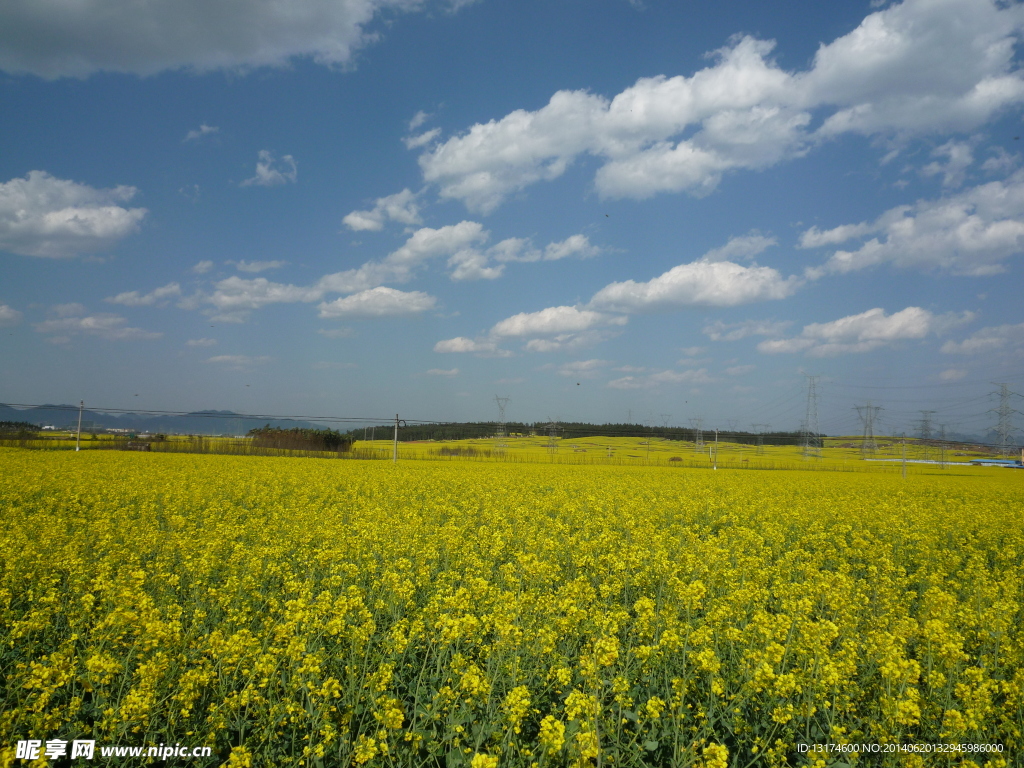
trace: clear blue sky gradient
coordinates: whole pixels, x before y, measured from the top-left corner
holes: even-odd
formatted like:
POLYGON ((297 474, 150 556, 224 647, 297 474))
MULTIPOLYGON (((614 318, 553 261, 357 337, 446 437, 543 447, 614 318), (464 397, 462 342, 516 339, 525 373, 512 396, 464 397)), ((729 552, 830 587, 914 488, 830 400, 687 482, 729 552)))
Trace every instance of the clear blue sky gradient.
POLYGON ((821 428, 833 434, 858 432, 855 404, 881 405, 881 431, 911 433, 924 408, 951 431, 983 433, 995 423, 995 381, 1024 393, 1022 108, 1024 96, 1019 50, 1024 11, 983 0, 906 0, 901 4, 481 0, 469 3, 302 0, 293 13, 327 14, 313 22, 274 19, 259 1, 239 20, 229 6, 86 0, 77 19, 47 0, 0 13, 0 401, 179 410, 215 408, 257 413, 479 421, 496 417, 495 395, 509 396, 508 419, 687 423, 698 416, 710 427, 798 429, 805 413, 806 374, 819 375, 821 428), (88 25, 106 19, 100 38, 88 25))

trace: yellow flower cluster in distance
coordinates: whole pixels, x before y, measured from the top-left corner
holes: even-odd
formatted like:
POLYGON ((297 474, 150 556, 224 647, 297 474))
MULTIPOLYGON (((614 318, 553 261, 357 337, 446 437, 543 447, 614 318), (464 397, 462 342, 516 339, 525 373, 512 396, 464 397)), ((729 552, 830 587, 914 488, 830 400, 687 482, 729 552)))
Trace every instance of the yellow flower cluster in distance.
POLYGON ((976 469, 914 474, 719 470, 650 466, 431 461, 400 463, 162 453, 39 452, 0 447, 0 766, 16 765, 14 743, 22 739, 95 739, 99 744, 212 746, 217 766, 520 768, 857 765, 1001 768, 1024 756, 1024 472, 976 469), (800 751, 800 744, 1001 744, 1002 752, 842 755, 800 751))

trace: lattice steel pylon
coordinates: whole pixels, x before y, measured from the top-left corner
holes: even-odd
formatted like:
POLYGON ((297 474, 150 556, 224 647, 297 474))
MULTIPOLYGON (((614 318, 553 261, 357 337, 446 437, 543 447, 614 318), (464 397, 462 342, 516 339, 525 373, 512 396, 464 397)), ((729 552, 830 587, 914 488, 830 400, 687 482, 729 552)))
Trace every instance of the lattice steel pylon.
POLYGON ((763 444, 764 433, 770 429, 771 424, 752 424, 752 429, 757 433, 756 438, 756 454, 760 455, 764 454, 764 442, 763 444))
POLYGON ((874 420, 883 407, 873 406, 869 400, 865 406, 854 406, 854 407, 863 426, 863 437, 861 449, 862 455, 871 455, 875 454, 878 448, 874 433, 874 420))
POLYGON ((802 426, 803 436, 803 454, 805 458, 812 457, 820 458, 822 449, 820 434, 817 406, 817 382, 820 377, 806 374, 808 382, 806 416, 802 426))
POLYGON ((922 417, 919 423, 919 438, 922 448, 921 457, 926 460, 931 458, 931 444, 932 434, 931 417, 937 412, 933 410, 921 410, 922 417))
POLYGON ((694 436, 694 446, 695 452, 700 452, 704 445, 702 428, 703 422, 703 418, 690 418, 689 422, 693 430, 694 436))
POLYGON ((548 452, 553 454, 557 452, 557 424, 554 420, 550 420, 547 426, 548 430, 548 439, 547 448, 548 452))
POLYGON ((1015 411, 1010 404, 1010 396, 1017 393, 1010 392, 1007 383, 1001 383, 999 392, 1000 400, 999 408, 994 410, 998 417, 996 431, 998 436, 1000 456, 1006 457, 1010 455, 1011 444, 1013 432, 1012 415, 1015 411))
POLYGON ((495 447, 498 452, 502 452, 507 446, 504 441, 506 437, 505 407, 510 401, 510 397, 503 397, 495 396, 495 400, 497 404, 499 416, 496 432, 496 442, 495 447))

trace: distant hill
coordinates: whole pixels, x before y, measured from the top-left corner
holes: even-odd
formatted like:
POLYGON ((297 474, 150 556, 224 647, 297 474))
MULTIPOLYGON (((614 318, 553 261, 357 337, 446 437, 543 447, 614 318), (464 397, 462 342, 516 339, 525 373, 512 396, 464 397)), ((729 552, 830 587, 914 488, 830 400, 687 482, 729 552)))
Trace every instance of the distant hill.
MULTIPOLYGON (((322 428, 319 424, 303 420, 259 419, 223 410, 203 410, 180 415, 111 414, 85 408, 82 413, 83 431, 102 430, 112 428, 132 430, 138 432, 163 433, 167 434, 244 435, 251 429, 262 427, 268 424, 273 427, 311 429, 322 428)), ((78 419, 78 406, 49 404, 30 408, 16 408, 0 403, 0 421, 22 421, 40 426, 51 425, 59 428, 76 427, 78 419)))

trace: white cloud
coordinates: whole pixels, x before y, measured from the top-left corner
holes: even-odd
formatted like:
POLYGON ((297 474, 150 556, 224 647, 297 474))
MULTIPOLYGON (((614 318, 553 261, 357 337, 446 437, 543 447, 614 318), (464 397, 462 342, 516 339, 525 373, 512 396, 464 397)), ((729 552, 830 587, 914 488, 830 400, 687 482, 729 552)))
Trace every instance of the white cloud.
POLYGON ((932 151, 932 157, 946 157, 946 162, 934 161, 923 168, 922 173, 926 176, 943 175, 943 187, 958 187, 962 185, 966 175, 966 170, 974 161, 972 144, 968 142, 960 142, 951 140, 932 151))
POLYGON ((285 155, 277 161, 269 150, 259 150, 255 176, 241 182, 240 186, 273 186, 297 182, 297 165, 292 155, 285 155))
POLYGON ((0 6, 0 69, 14 74, 29 73, 48 79, 63 77, 85 77, 99 70, 147 75, 166 70, 243 70, 265 66, 282 67, 299 56, 329 67, 349 67, 358 49, 380 37, 365 28, 380 16, 417 10, 425 5, 415 0, 294 0, 284 5, 272 0, 252 0, 243 4, 132 2, 128 0, 81 0, 70 5, 59 0, 35 0, 29 3, 6 3, 0 6))
POLYGON ((478 339, 476 340, 465 337, 455 337, 455 338, 439 341, 434 345, 433 350, 440 353, 465 353, 488 354, 499 352, 496 342, 486 339, 478 339))
POLYGON ((435 128, 420 134, 403 138, 402 140, 407 149, 415 149, 431 143, 441 134, 441 128, 435 128))
POLYGON ((457 281, 467 280, 490 279, 496 279, 503 275, 505 265, 501 264, 494 266, 489 266, 489 255, 472 248, 468 248, 457 252, 448 259, 448 265, 451 269, 450 278, 457 281))
POLYGON ((1024 22, 1022 6, 983 0, 908 0, 868 15, 855 30, 819 48, 809 69, 795 73, 783 70, 769 57, 775 43, 740 36, 716 53, 716 62, 690 76, 642 78, 611 99, 583 91, 559 91, 538 111, 516 110, 497 120, 478 124, 423 153, 419 159, 425 181, 439 185, 441 197, 461 200, 471 209, 490 213, 509 195, 536 182, 557 178, 583 154, 600 158, 595 183, 600 196, 644 198, 660 192, 709 193, 728 170, 764 168, 811 150, 819 141, 845 132, 900 137, 973 130, 1008 106, 1024 101, 1024 78, 1015 63, 1015 42, 1024 22), (812 129, 812 115, 824 118, 820 128, 812 129))
POLYGON ((1010 154, 1004 148, 996 146, 989 149, 993 154, 982 163, 981 169, 990 173, 1006 173, 1013 169, 1020 161, 1021 157, 1019 153, 1010 154))
POLYGON ((221 317, 230 316, 231 313, 245 312, 258 309, 270 304, 278 303, 313 302, 322 298, 323 293, 319 289, 271 282, 264 278, 247 279, 235 276, 216 282, 214 293, 205 299, 222 313, 221 317))
POLYGON ((204 260, 199 262, 192 267, 192 271, 197 274, 204 274, 210 271, 214 266, 214 262, 209 260, 204 260))
POLYGON ((759 232, 753 231, 749 235, 730 238, 726 245, 708 251, 701 257, 701 261, 712 262, 728 261, 733 262, 751 260, 768 248, 777 244, 776 238, 763 236, 759 232))
POLYGON ((865 223, 842 225, 823 232, 814 226, 802 233, 799 240, 799 247, 804 248, 815 248, 827 245, 833 245, 866 235, 874 231, 871 225, 865 223))
POLYGON ((679 372, 668 370, 642 376, 627 376, 610 381, 607 386, 611 388, 628 390, 637 389, 650 389, 665 385, 679 386, 687 384, 692 385, 710 383, 715 380, 708 375, 706 368, 679 372))
POLYGON ((207 338, 201 338, 197 339, 190 339, 186 341, 186 345, 192 347, 209 347, 214 346, 218 343, 215 339, 207 338))
POLYGON ((433 368, 426 371, 426 375, 446 377, 456 377, 459 373, 459 369, 455 368, 446 370, 433 368))
POLYGON ((408 125, 408 130, 413 131, 422 126, 432 115, 420 109, 409 122, 408 125))
POLYGON ((949 354, 958 354, 971 355, 989 352, 1002 351, 1015 347, 1024 346, 1024 323, 1013 325, 1009 324, 983 328, 960 342, 948 341, 941 347, 941 352, 949 354))
POLYGON ((288 262, 279 260, 259 261, 251 261, 239 260, 225 262, 234 265, 237 270, 249 273, 258 273, 264 271, 280 268, 288 264, 288 262))
POLYGON ((563 333, 577 333, 601 326, 626 324, 628 318, 569 306, 557 306, 530 313, 520 313, 499 322, 492 328, 491 333, 498 337, 543 335, 563 333))
POLYGON ((620 331, 602 330, 589 330, 575 333, 562 333, 549 337, 529 339, 523 348, 525 351, 546 353, 559 351, 564 352, 574 351, 591 347, 619 335, 620 331))
POLYGON ((610 284, 596 293, 589 303, 593 308, 619 312, 638 312, 662 310, 690 306, 733 306, 758 301, 782 299, 792 295, 801 283, 795 276, 785 279, 773 268, 756 266, 745 267, 728 261, 720 262, 697 261, 677 266, 648 282, 638 283, 632 280, 610 284))
POLYGON ((558 367, 557 374, 566 377, 592 379, 597 377, 603 369, 610 365, 609 361, 594 358, 588 360, 567 362, 558 367))
POLYGON ((749 364, 745 365, 742 365, 730 367, 725 369, 725 373, 730 376, 740 376, 751 372, 756 369, 756 365, 749 364))
POLYGON ((181 295, 181 289, 179 283, 173 282, 156 289, 146 294, 142 294, 138 291, 123 292, 113 297, 105 298, 106 302, 128 306, 150 306, 161 303, 172 297, 181 295))
POLYGON ((560 242, 549 243, 544 250, 544 260, 558 260, 570 257, 588 258, 599 254, 601 249, 591 244, 586 236, 581 234, 576 234, 560 242))
POLYGON ((406 188, 400 192, 377 199, 373 208, 369 210, 353 211, 343 218, 343 223, 349 228, 355 231, 380 231, 388 220, 394 221, 411 226, 421 224, 417 199, 417 194, 406 188))
POLYGON ((204 123, 197 129, 188 131, 184 140, 185 141, 194 141, 209 135, 215 134, 219 132, 219 127, 208 125, 204 123))
POLYGON ((58 179, 43 171, 32 171, 24 178, 16 178, 0 185, 0 249, 22 255, 56 258, 70 257, 79 253, 103 250, 113 247, 118 241, 135 232, 147 212, 145 208, 127 208, 121 205, 132 199, 137 193, 136 187, 120 186, 108 189, 97 189, 71 181, 58 179))
POLYGON ((755 335, 766 336, 779 336, 793 323, 789 321, 772 321, 752 320, 733 323, 727 323, 719 320, 705 325, 702 332, 714 341, 735 341, 755 335))
POLYGON ((998 274, 1006 270, 1003 262, 1024 250, 1024 172, 1018 172, 1005 181, 993 181, 938 200, 921 200, 911 206, 899 206, 886 212, 871 224, 848 225, 823 233, 813 229, 804 233, 800 243, 806 247, 839 242, 843 234, 853 237, 876 235, 855 250, 837 250, 822 267, 808 269, 808 277, 816 278, 829 273, 846 273, 885 263, 898 267, 949 272, 953 274, 975 276, 998 274))
POLYGON ((21 312, 5 304, 0 304, 0 327, 9 327, 17 325, 21 322, 23 315, 21 312))
POLYGON ((434 308, 437 300, 432 296, 420 291, 405 292, 389 287, 380 286, 328 302, 321 303, 318 307, 320 318, 401 316, 421 313, 434 308))
POLYGON ((35 324, 34 328, 38 333, 55 335, 54 341, 65 342, 73 335, 88 335, 110 340, 150 340, 160 338, 163 333, 146 331, 142 329, 128 326, 125 318, 107 313, 100 313, 93 315, 85 315, 85 307, 78 304, 67 304, 51 307, 51 312, 57 316, 35 324))
POLYGON ((968 371, 961 369, 950 368, 942 371, 939 375, 940 380, 949 382, 958 381, 966 377, 968 371))
POLYGON ((886 346, 890 346, 900 341, 922 339, 929 335, 940 334, 972 320, 974 316, 971 312, 937 315, 918 307, 910 307, 887 316, 882 308, 875 308, 862 313, 841 318, 832 322, 810 324, 804 327, 800 336, 795 338, 764 340, 758 346, 758 350, 764 353, 789 353, 804 352, 813 357, 825 357, 848 353, 862 353, 886 346))
POLYGON ((219 355, 208 358, 206 362, 218 365, 222 365, 234 370, 246 370, 251 368, 256 365, 260 365, 268 363, 272 361, 271 357, 266 355, 258 356, 252 356, 237 354, 235 355, 219 355))

